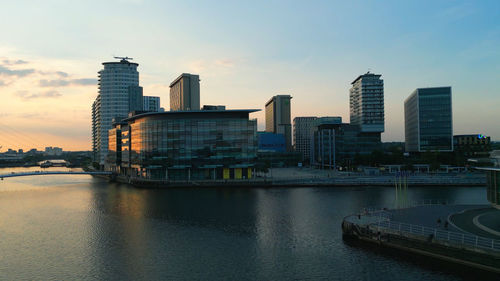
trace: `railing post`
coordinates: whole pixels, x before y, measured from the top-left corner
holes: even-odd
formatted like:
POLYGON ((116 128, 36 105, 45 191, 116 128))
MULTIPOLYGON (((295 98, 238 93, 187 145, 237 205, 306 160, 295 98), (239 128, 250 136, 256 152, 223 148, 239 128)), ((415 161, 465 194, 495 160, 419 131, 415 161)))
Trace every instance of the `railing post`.
POLYGON ((447 231, 447 239, 449 242, 450 238, 450 233, 451 232, 447 231))
POLYGON ((478 241, 478 236, 476 236, 475 246, 477 249, 478 241))
POLYGON ((492 243, 491 248, 494 249, 494 241, 496 240, 492 239, 492 242, 491 245, 492 243))
POLYGON ((399 231, 401 234, 401 223, 399 223, 399 231))
POLYGON ((464 242, 465 234, 462 234, 462 244, 464 244, 464 242))

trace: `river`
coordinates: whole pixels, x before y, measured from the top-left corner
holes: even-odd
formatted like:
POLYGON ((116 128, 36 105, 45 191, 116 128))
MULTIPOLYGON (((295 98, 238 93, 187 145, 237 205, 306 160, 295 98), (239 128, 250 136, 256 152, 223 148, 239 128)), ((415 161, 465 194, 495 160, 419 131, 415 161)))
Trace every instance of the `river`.
MULTIPOLYGON (((281 188, 271 189, 197 188, 160 190, 156 189, 140 189, 85 175, 46 175, 38 176, 7 178, 0 182, 0 279, 5 280, 197 280, 394 280, 460 280, 464 277, 447 268, 408 258, 404 258, 344 242, 340 226, 343 217, 368 206, 392 207, 394 203, 394 188, 382 187, 350 188, 281 188)), ((458 203, 487 204, 485 187, 413 187, 408 190, 409 200, 440 199, 458 203)), ((35 168, 0 168, 0 174, 41 169, 35 168)), ((49 168, 54 171, 67 168, 49 168)))

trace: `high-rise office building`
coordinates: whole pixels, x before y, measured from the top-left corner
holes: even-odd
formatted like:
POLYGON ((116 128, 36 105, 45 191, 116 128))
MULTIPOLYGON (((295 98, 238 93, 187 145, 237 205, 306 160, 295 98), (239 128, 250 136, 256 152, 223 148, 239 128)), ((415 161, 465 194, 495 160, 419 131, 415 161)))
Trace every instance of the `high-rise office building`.
POLYGON ((302 153, 302 160, 308 162, 310 161, 311 149, 311 139, 314 129, 316 117, 295 117, 293 120, 293 144, 295 151, 302 153))
POLYGON ((143 109, 144 111, 155 112, 159 112, 160 110, 160 97, 152 96, 144 96, 143 99, 143 109))
POLYGON ((404 102, 405 121, 405 147, 407 152, 444 151, 453 151, 452 103, 451 87, 435 87, 433 88, 420 88, 415 90, 404 102))
POLYGON ((128 87, 129 102, 129 108, 128 112, 139 111, 143 111, 143 88, 139 86, 135 85, 132 85, 128 87))
POLYGON ((128 58, 123 58, 118 62, 103 62, 104 69, 98 72, 98 95, 92 107, 92 125, 94 161, 99 163, 100 165, 104 165, 106 156, 108 151, 108 132, 112 127, 112 119, 118 117, 127 117, 130 107, 130 97, 129 92, 130 86, 139 86, 139 74, 137 70, 138 64, 129 62, 128 58))
POLYGON ((286 147, 287 151, 292 151, 291 112, 291 95, 276 95, 267 102, 265 106, 266 132, 270 132, 274 133, 283 134, 285 137, 286 147))
POLYGON ((179 77, 174 80, 170 85, 170 111, 185 111, 200 110, 200 92, 199 75, 195 75, 187 73, 182 73, 179 77))
POLYGON ((384 85, 380 75, 367 72, 366 74, 358 76, 351 84, 352 84, 350 91, 350 124, 360 126, 361 132, 368 132, 379 133, 384 132, 384 85))

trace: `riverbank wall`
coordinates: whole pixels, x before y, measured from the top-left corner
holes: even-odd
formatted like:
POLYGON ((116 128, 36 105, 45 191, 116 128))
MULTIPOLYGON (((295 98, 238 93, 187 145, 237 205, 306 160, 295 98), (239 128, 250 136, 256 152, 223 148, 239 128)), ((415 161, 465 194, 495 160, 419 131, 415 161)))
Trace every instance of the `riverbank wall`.
MULTIPOLYGON (((381 248, 396 250, 418 255, 418 256, 436 259, 462 266, 466 266, 496 274, 500 274, 500 241, 491 239, 487 240, 476 236, 471 240, 469 235, 463 234, 456 234, 452 232, 446 232, 420 226, 413 226, 413 231, 403 224, 399 223, 399 227, 387 227, 387 221, 384 222, 385 227, 378 227, 379 224, 373 221, 368 223, 363 219, 361 215, 355 215, 344 218, 342 225, 342 230, 344 239, 355 239, 367 244, 375 245, 381 248), (365 223, 355 223, 358 220, 365 223), (450 233, 452 233, 452 237, 450 240, 450 233), (402 231, 401 225, 404 226, 402 231)), ((372 219, 378 220, 384 218, 381 216, 372 219)))
MULTIPOLYGON (((134 178, 121 175, 117 175, 115 179, 117 182, 130 184, 138 187, 151 188, 199 187, 260 187, 264 188, 285 187, 339 187, 352 186, 356 187, 375 186, 383 186, 392 187, 400 180, 392 176, 358 177, 342 177, 320 178, 298 179, 283 179, 261 178, 234 180, 213 180, 179 181, 157 180, 142 178, 134 178)), ((485 186, 486 182, 484 175, 469 177, 445 176, 429 176, 409 177, 405 180, 409 186, 485 186)))

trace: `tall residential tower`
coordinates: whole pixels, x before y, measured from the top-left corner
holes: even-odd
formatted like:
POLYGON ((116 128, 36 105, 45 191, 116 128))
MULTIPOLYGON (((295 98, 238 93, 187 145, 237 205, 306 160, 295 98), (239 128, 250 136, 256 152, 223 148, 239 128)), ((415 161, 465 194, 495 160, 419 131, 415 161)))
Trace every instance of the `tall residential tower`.
POLYGON ((350 124, 360 126, 361 132, 381 133, 384 132, 384 84, 380 74, 375 74, 368 72, 366 74, 358 76, 351 84, 352 84, 350 91, 350 124))
POLYGON ((138 64, 129 62, 129 58, 121 58, 120 62, 103 62, 104 69, 98 72, 98 95, 92 107, 92 127, 93 145, 94 161, 99 163, 100 165, 104 165, 106 156, 108 151, 108 132, 112 127, 112 119, 116 117, 127 117, 130 107, 130 91, 137 93, 143 91, 138 89, 139 83, 139 74, 137 70, 138 64))

